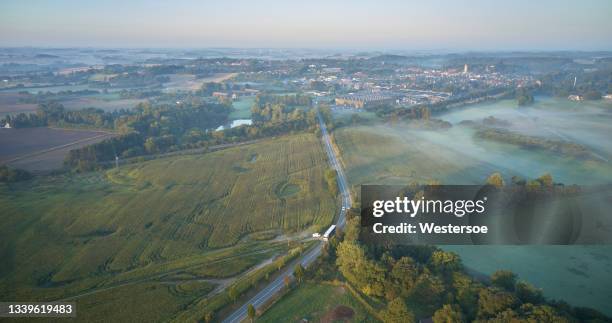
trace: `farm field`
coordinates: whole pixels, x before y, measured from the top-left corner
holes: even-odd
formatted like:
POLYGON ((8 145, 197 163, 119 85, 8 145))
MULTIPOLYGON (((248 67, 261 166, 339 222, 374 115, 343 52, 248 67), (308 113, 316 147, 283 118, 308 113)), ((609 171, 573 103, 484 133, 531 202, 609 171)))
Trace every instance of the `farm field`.
POLYGON ((228 80, 238 74, 236 73, 217 73, 208 77, 200 78, 196 78, 196 76, 192 74, 176 74, 168 75, 171 81, 164 84, 164 92, 188 91, 192 91, 199 90, 203 83, 210 82, 222 82, 228 80))
POLYGON ((22 96, 21 94, 14 92, 0 92, 0 119, 7 115, 12 115, 22 113, 31 113, 35 112, 38 106, 37 104, 25 103, 18 102, 22 96))
POLYGON ((25 169, 31 171, 46 171, 61 168, 65 157, 70 150, 78 148, 101 141, 114 135, 113 133, 100 131, 86 130, 73 130, 38 127, 36 128, 6 129, 0 129, 0 164, 7 164, 13 167, 25 169))
MULTIPOLYGON (((612 116, 607 103, 577 103, 550 98, 539 98, 533 106, 519 109, 508 101, 480 104, 436 116, 453 124, 452 129, 432 131, 414 129, 404 123, 390 124, 376 123, 368 125, 348 126, 335 130, 334 138, 342 157, 347 177, 357 197, 360 184, 402 184, 435 180, 445 184, 482 184, 491 173, 500 171, 508 183, 513 175, 529 178, 535 178, 547 172, 553 175, 554 181, 569 184, 594 185, 612 183, 612 165, 608 162, 612 148, 606 137, 610 134, 612 116), (582 160, 542 151, 525 149, 515 145, 474 138, 474 129, 457 124, 464 120, 480 121, 491 115, 511 122, 510 129, 521 134, 534 135, 579 143, 598 153, 602 158, 595 160, 582 160)), ((605 278, 610 272, 610 246, 566 246, 561 248, 552 246, 453 246, 448 249, 462 256, 467 267, 489 274, 499 269, 509 269, 518 274, 520 278, 530 282, 542 289, 547 297, 561 299, 578 306, 591 306, 610 315, 611 280, 605 278)))
MULTIPOLYGON (((271 237, 312 227, 317 230, 329 224, 334 216, 335 201, 327 190, 323 177, 327 163, 321 146, 314 134, 301 134, 277 138, 206 154, 165 158, 93 173, 38 177, 31 181, 0 185, 0 203, 3 207, 0 249, 0 293, 3 299, 22 299, 53 300, 82 294, 85 302, 90 296, 103 297, 104 288, 128 283, 136 289, 139 283, 216 278, 238 273, 286 250, 286 241, 260 241, 262 232, 271 237), (89 295, 89 291, 101 289, 100 293, 89 295)), ((171 307, 184 305, 194 295, 167 303, 171 307)), ((150 291, 147 295, 167 294, 159 284, 160 291, 150 291)), ((164 303, 167 296, 150 296, 164 303)))
POLYGON ((377 320, 373 319, 361 305, 345 287, 328 284, 303 283, 302 285, 291 291, 276 303, 261 316, 257 318, 256 322, 301 322, 305 319, 309 322, 338 322, 342 321, 359 322, 377 322, 377 320))
POLYGON ((59 101, 66 109, 73 110, 78 110, 86 108, 92 108, 101 109, 105 111, 110 112, 117 110, 124 109, 128 110, 134 107, 139 103, 147 101, 144 99, 106 99, 98 97, 94 95, 95 96, 88 96, 84 97, 72 98, 63 101, 59 101))

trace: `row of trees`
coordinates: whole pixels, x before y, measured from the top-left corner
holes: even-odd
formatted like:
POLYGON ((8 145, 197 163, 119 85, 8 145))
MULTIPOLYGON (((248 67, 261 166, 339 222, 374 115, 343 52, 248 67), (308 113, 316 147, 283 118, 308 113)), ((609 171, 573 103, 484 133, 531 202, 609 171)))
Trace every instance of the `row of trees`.
POLYGON ((342 277, 362 293, 387 304, 378 314, 384 322, 417 322, 416 317, 432 317, 434 322, 505 322, 509 321, 524 322, 570 322, 575 320, 588 321, 607 320, 604 315, 595 311, 572 307, 563 302, 549 301, 543 296, 542 291, 523 281, 519 281, 514 273, 504 270, 497 271, 491 276, 489 281, 478 281, 469 276, 465 271, 459 256, 451 252, 444 251, 432 246, 365 246, 358 240, 360 218, 354 214, 348 221, 342 242, 335 241, 335 251, 328 253, 328 259, 334 258, 342 277))
POLYGON ((123 111, 111 112, 106 112, 100 109, 88 108, 80 110, 66 110, 63 105, 56 102, 47 102, 39 105, 36 112, 28 114, 21 113, 13 117, 7 115, 0 123, 4 124, 8 122, 12 127, 17 128, 40 127, 54 125, 84 125, 99 128, 113 128, 115 119, 127 112, 123 111))
POLYGON ((3 164, 0 168, 0 182, 10 183, 15 182, 24 181, 32 178, 32 174, 24 170, 20 169, 10 168, 3 164))

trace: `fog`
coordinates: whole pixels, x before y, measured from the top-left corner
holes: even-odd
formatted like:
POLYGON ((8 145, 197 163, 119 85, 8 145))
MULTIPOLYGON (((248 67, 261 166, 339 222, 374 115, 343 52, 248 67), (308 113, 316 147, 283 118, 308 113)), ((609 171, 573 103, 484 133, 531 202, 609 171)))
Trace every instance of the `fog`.
MULTIPOLYGON (((422 130, 405 123, 349 127, 336 134, 344 159, 351 184, 405 184, 413 180, 437 179, 444 184, 482 184, 492 172, 500 171, 508 182, 513 174, 532 179, 547 172, 551 173, 555 181, 567 184, 612 184, 612 101, 572 102, 565 99, 538 97, 534 105, 529 107, 517 107, 515 100, 505 100, 460 108, 434 117, 450 122, 453 126, 446 130, 422 130), (593 158, 584 160, 545 150, 521 148, 515 145, 476 138, 474 127, 458 124, 466 119, 478 123, 490 116, 509 122, 502 127, 516 133, 560 141, 573 142, 587 147, 593 154, 593 158)), ((547 297, 561 299, 579 306, 591 306, 612 316, 612 309, 608 306, 612 301, 612 280, 608 279, 612 271, 612 246, 447 246, 446 248, 460 254, 466 267, 481 273, 490 274, 499 269, 509 269, 518 274, 520 278, 542 288, 547 297)), ((610 200, 602 201, 610 208, 610 200)))
POLYGON ((411 142, 416 138, 421 144, 419 153, 427 154, 431 159, 448 158, 452 163, 464 171, 435 178, 447 184, 458 184, 481 183, 491 172, 500 171, 507 179, 515 175, 527 178, 534 178, 546 173, 551 173, 556 181, 566 184, 612 184, 612 142, 609 137, 612 132, 612 102, 576 103, 563 99, 549 98, 538 98, 532 107, 517 107, 513 99, 461 108, 435 117, 452 123, 453 127, 447 130, 417 130, 405 125, 398 125, 377 133, 390 135, 410 144, 412 149, 416 146, 411 142), (554 140, 579 144, 587 148, 592 154, 592 159, 581 159, 542 149, 527 149, 514 145, 475 137, 475 128, 459 123, 468 119, 481 124, 483 119, 491 116, 510 124, 500 127, 515 133, 554 140), (433 151, 443 152, 438 156, 433 151))

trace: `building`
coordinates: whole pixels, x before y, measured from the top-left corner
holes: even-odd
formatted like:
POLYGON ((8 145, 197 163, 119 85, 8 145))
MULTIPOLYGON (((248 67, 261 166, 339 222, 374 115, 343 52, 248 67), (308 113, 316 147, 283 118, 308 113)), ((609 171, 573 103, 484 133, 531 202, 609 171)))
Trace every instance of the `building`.
POLYGON ((312 237, 315 238, 320 238, 321 236, 321 234, 317 232, 316 232, 312 234, 312 237))
POLYGON ((10 123, 7 122, 3 127, 5 129, 11 129, 12 128, 10 124, 10 123))
POLYGON ((213 97, 222 98, 228 98, 230 96, 229 93, 223 92, 213 92, 212 95, 213 97))
POLYGON ((336 225, 331 225, 323 235, 323 239, 324 241, 328 241, 331 236, 335 233, 336 225))
POLYGON ((569 95, 568 98, 568 100, 573 101, 582 101, 583 99, 583 97, 579 95, 569 95))
POLYGON ((368 106, 378 105, 385 104, 393 104, 395 100, 392 96, 384 94, 374 93, 367 94, 354 94, 343 96, 336 97, 335 102, 336 105, 345 106, 351 106, 357 108, 364 108, 368 106))
POLYGON ((612 100, 612 94, 606 94, 608 95, 604 95, 602 98, 606 100, 612 100))
POLYGON ((469 72, 469 68, 468 64, 464 64, 464 68, 463 73, 466 74, 469 72))

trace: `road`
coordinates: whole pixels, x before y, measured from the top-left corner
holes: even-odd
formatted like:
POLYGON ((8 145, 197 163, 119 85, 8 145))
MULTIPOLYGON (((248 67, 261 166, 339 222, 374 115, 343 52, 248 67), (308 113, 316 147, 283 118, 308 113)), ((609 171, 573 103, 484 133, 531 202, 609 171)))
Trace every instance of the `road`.
MULTIPOLYGON (((284 277, 288 276, 293 280, 293 267, 298 263, 305 267, 309 266, 321 253, 324 243, 320 242, 316 246, 289 265, 279 276, 265 287, 233 313, 226 318, 223 322, 228 323, 237 323, 247 319, 247 309, 249 304, 252 304, 256 309, 260 307, 268 301, 284 287, 284 277)), ((330 166, 337 172, 338 187, 341 198, 341 206, 337 219, 336 224, 338 228, 342 228, 345 224, 345 218, 346 212, 350 207, 352 202, 345 175, 341 165, 334 151, 329 134, 327 130, 321 114, 317 111, 320 126, 324 145, 330 166)))

